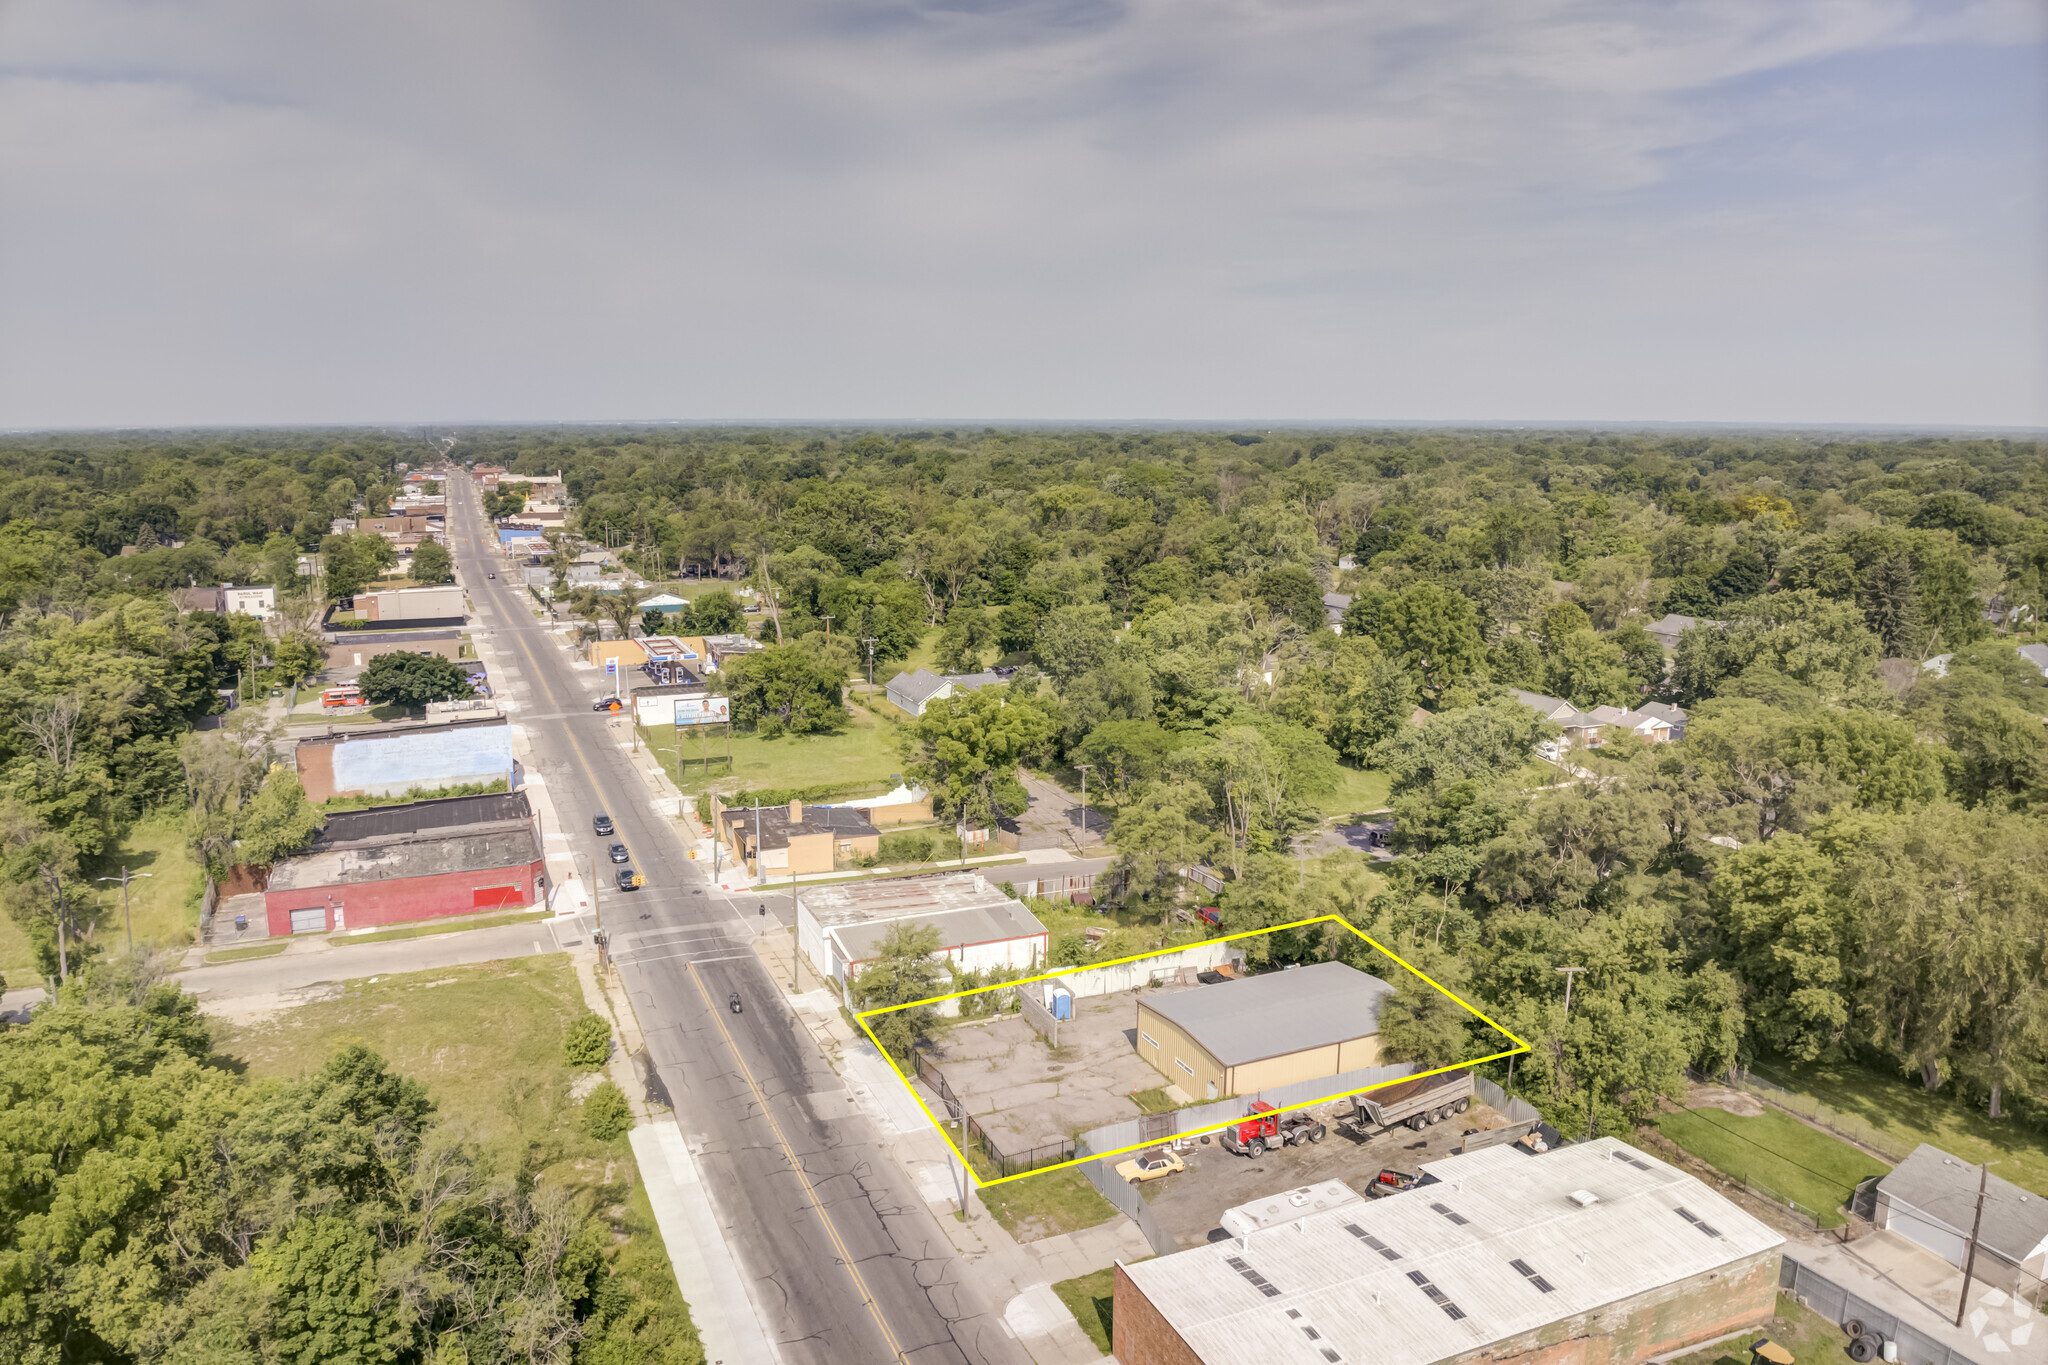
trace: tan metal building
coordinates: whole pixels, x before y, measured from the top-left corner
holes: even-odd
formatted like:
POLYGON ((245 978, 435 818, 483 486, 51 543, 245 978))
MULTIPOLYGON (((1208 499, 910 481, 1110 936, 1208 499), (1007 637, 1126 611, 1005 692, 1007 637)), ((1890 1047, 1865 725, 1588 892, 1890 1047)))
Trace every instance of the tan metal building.
POLYGON ((1137 1049, 1140 1055, 1192 1099, 1215 1099, 1330 1076, 1381 1063, 1377 1034, 1380 1003, 1393 989, 1385 981, 1338 962, 1327 962, 1143 999, 1137 1005, 1137 1049))

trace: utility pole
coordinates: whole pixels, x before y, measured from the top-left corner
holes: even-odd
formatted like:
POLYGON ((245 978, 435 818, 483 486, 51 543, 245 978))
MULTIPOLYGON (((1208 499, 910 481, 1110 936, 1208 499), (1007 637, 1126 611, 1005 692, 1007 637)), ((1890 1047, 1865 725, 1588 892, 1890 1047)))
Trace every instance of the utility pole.
POLYGON ((1977 1250, 1982 1216, 1988 1182, 1988 1166, 2000 1162, 1988 1162, 1980 1166, 1980 1181, 1965 1267, 1963 1283, 1959 1301, 1956 1325, 1959 1329, 1963 1324, 1967 1305, 1967 1298, 1974 1270, 1974 1262, 1977 1250))
POLYGON ((867 646, 868 663, 867 678, 868 685, 871 692, 873 687, 873 646, 876 641, 876 637, 861 637, 861 642, 867 646))
POLYGON ((1576 974, 1583 972, 1588 969, 1580 966, 1554 968, 1558 973, 1566 975, 1567 981, 1567 988, 1565 1000, 1565 1010, 1568 1017, 1571 1000, 1572 989, 1576 974))
POLYGON ((828 640, 830 637, 830 624, 834 617, 832 613, 823 613, 822 618, 825 623, 828 640))
POLYGON ((123 865, 122 874, 119 878, 103 876, 97 879, 102 882, 117 881, 121 886, 123 895, 124 927, 128 951, 133 952, 132 926, 128 886, 132 877, 154 877, 149 873, 131 873, 127 866, 123 865))
POLYGON ((1088 820, 1088 810, 1086 798, 1086 790, 1087 772, 1094 764, 1076 763, 1076 767, 1081 773, 1081 817, 1082 837, 1084 841, 1089 829, 1088 820))

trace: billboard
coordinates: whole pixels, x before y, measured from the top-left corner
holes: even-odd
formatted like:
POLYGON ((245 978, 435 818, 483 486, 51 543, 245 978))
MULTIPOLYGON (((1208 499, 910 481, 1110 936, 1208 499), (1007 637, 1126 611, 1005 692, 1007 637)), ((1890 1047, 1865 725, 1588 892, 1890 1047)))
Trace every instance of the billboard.
POLYGON ((662 693, 635 695, 637 721, 643 726, 672 725, 683 727, 704 724, 725 724, 730 718, 730 698, 721 695, 662 693))

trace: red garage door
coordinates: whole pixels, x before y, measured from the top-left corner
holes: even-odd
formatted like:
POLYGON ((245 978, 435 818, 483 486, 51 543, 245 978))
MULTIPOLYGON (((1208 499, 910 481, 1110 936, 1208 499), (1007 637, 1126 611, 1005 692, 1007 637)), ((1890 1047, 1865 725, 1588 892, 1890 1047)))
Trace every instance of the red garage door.
POLYGON ((478 908, 522 905, 526 899, 521 887, 517 885, 476 888, 473 893, 473 907, 478 908))

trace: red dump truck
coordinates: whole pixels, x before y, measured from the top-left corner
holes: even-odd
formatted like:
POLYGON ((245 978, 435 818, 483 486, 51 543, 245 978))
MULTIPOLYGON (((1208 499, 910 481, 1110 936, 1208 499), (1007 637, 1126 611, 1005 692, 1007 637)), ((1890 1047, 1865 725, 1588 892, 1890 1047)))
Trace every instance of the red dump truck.
POLYGON ((1416 1131, 1470 1109, 1474 1089, 1469 1072, 1460 1070, 1403 1081, 1353 1097, 1353 1113, 1337 1121, 1340 1129, 1361 1139, 1373 1137, 1402 1125, 1416 1131))
POLYGON ((1319 1142, 1326 1134, 1326 1127, 1304 1111, 1296 1111, 1281 1116, 1269 1103, 1255 1103, 1245 1119, 1220 1132, 1219 1139, 1226 1150, 1256 1158, 1262 1156, 1269 1148, 1319 1142))

